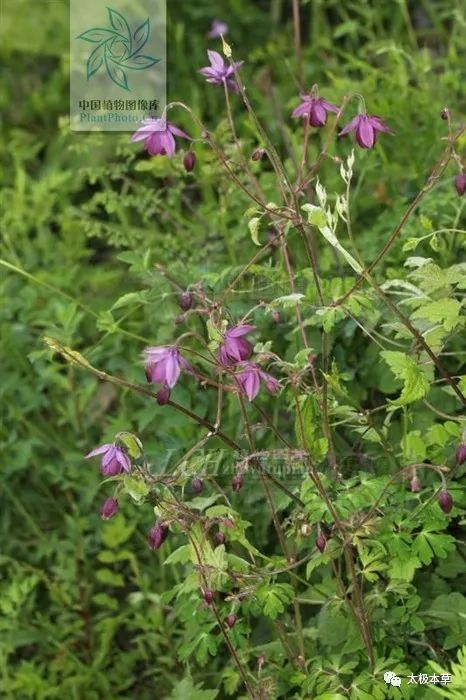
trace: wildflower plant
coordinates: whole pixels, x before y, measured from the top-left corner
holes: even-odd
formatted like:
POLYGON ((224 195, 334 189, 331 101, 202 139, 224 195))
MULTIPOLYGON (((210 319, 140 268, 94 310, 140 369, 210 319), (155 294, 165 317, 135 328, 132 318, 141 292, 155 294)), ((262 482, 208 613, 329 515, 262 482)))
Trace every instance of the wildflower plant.
MULTIPOLYGON (((449 116, 429 174, 388 236, 369 260, 352 225, 353 193, 363 182, 360 150, 338 137, 354 132, 357 148, 375 150, 379 134, 390 134, 386 147, 390 158, 396 158, 396 134, 388 127, 394 115, 373 116, 361 109, 361 95, 347 94, 327 102, 314 85, 291 114, 289 144, 277 144, 259 116, 248 89, 248 69, 222 38, 222 54, 209 49, 210 66, 199 69, 209 84, 222 86, 228 132, 204 122, 187 103, 170 103, 160 119, 146 120, 131 140, 143 142, 150 156, 177 159, 175 137, 190 139, 190 152, 218 164, 244 204, 246 262, 225 274, 187 282, 159 266, 154 270, 184 313, 167 341, 127 337, 142 353, 136 381, 93 365, 84 355, 49 337, 48 346, 69 362, 124 391, 133 392, 161 412, 170 412, 196 427, 197 438, 161 468, 161 455, 146 454, 144 434, 121 433, 86 456, 100 456, 106 496, 100 517, 115 520, 125 500, 149 512, 152 524, 145 537, 157 564, 184 571, 175 586, 161 593, 162 604, 173 606, 186 625, 186 637, 177 652, 182 663, 193 657, 202 665, 224 650, 229 656, 222 678, 229 694, 253 698, 277 697, 358 698, 382 697, 380 677, 386 669, 407 672, 402 640, 423 635, 425 624, 413 577, 433 561, 455 557, 457 542, 447 529, 466 505, 459 480, 465 459, 464 440, 465 377, 447 359, 463 326, 464 263, 448 274, 431 258, 408 258, 409 282, 379 276, 380 263, 395 249, 407 252, 418 244, 405 236, 405 228, 438 181, 449 176, 464 129, 449 116), (384 375, 385 390, 373 379, 378 392, 375 407, 364 393, 352 391, 353 374, 342 370, 345 335, 369 339, 375 371, 384 375), (249 518, 258 501, 267 505, 269 548, 259 551, 249 518), (272 294, 237 300, 242 286, 255 275, 271 280, 272 294), (254 143, 238 137, 232 98, 248 118, 254 143), (431 425, 417 424, 415 409, 421 403, 431 407, 431 425), (167 119, 175 111, 178 119, 190 120, 189 135, 167 119), (336 191, 325 186, 330 167, 336 191), (407 595, 414 596, 408 609, 403 602, 407 595)), ((464 192, 462 174, 454 182, 459 196, 464 192)), ((213 25, 210 37, 226 34, 213 25)), ((194 155, 184 166, 191 174, 194 155)), ((202 181, 202 165, 193 174, 202 181)))

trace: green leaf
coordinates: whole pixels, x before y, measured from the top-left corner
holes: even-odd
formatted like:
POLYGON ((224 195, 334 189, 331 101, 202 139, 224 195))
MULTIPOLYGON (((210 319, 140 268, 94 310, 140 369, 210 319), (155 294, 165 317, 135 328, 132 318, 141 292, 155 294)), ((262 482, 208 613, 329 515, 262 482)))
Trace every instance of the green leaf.
POLYGON ((426 319, 434 324, 441 323, 446 331, 451 331, 456 327, 460 319, 461 304, 458 300, 450 298, 444 298, 423 305, 411 314, 411 319, 426 319))
POLYGON ((125 490, 137 504, 141 504, 145 499, 149 492, 149 488, 143 479, 132 476, 125 476, 124 481, 124 486, 125 490))
POLYGON ((261 217, 252 217, 248 223, 248 227, 250 232, 253 243, 258 246, 262 246, 258 238, 261 222, 261 217))
POLYGON ((398 406, 403 406, 413 402, 425 396, 429 389, 429 382, 422 369, 415 360, 404 353, 396 351, 382 351, 380 354, 387 363, 396 377, 403 380, 404 384, 400 397, 391 404, 398 406))

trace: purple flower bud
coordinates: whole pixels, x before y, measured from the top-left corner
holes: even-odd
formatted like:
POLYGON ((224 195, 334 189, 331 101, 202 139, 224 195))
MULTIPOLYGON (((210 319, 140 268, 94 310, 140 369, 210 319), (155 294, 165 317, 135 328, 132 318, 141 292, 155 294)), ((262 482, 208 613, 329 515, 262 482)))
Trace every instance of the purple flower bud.
POLYGON ((254 161, 258 161, 262 159, 265 154, 265 149, 263 148, 258 148, 252 153, 251 158, 254 161))
POLYGON ((458 194, 460 196, 464 195, 464 194, 466 190, 466 173, 462 173, 456 177, 455 180, 455 187, 458 194))
POLYGON ((104 501, 101 507, 100 511, 100 515, 103 520, 108 520, 112 518, 117 513, 119 508, 118 501, 114 498, 109 498, 104 501))
POLYGON ((413 476, 413 477, 410 482, 410 488, 411 492, 417 492, 421 491, 421 484, 417 476, 413 476))
POLYGON ((183 161, 183 163, 184 167, 187 173, 192 172, 195 166, 196 161, 196 157, 195 153, 191 150, 189 150, 186 154, 183 161))
POLYGON ((447 514, 452 510, 453 504, 453 500, 451 494, 447 490, 443 490, 439 493, 438 500, 439 504, 443 512, 447 514))
POLYGON ((318 355, 315 353, 311 353, 308 357, 308 361, 310 365, 315 365, 316 361, 317 363, 318 355))
POLYGON ((169 532, 168 527, 162 523, 156 523, 149 531, 147 537, 147 541, 150 549, 154 551, 159 549, 167 537, 169 532))
POLYGON ((231 519, 227 518, 224 518, 222 521, 223 525, 228 528, 230 528, 230 529, 234 527, 234 523, 231 519))
POLYGON ((157 391, 156 396, 157 403, 160 405, 166 405, 168 402, 170 398, 171 393, 169 388, 167 387, 169 386, 163 386, 162 388, 157 391))
POLYGON ((190 292, 186 291, 180 295, 179 300, 179 304, 180 308, 184 311, 188 311, 192 306, 192 296, 190 292))
POLYGON ((319 533, 316 539, 316 546, 318 550, 322 553, 325 549, 327 541, 327 540, 323 533, 319 533))
POLYGON ((272 317, 276 324, 280 323, 281 319, 281 315, 279 311, 276 310, 272 312, 272 317))
POLYGON ((226 623, 230 629, 234 627, 237 621, 237 616, 234 614, 229 614, 226 618, 226 623))
POLYGON ((442 120, 448 120, 450 114, 448 108, 444 107, 446 108, 443 108, 440 114, 440 116, 442 120))
POLYGON ((202 480, 198 478, 193 478, 191 482, 191 488, 194 493, 200 493, 203 491, 204 485, 202 480))
POLYGON ((203 598, 205 602, 209 605, 214 601, 214 592, 211 590, 205 590, 203 593, 203 598))
POLYGON ((466 443, 461 443, 458 447, 456 451, 456 462, 458 465, 462 465, 466 460, 466 443))
POLYGON ((233 491, 238 492, 240 491, 243 486, 244 482, 243 476, 241 474, 237 474, 233 477, 232 481, 232 485, 233 491))
POLYGON ((215 542, 217 545, 221 545, 224 544, 225 540, 225 536, 224 533, 220 532, 217 532, 215 536, 215 542))

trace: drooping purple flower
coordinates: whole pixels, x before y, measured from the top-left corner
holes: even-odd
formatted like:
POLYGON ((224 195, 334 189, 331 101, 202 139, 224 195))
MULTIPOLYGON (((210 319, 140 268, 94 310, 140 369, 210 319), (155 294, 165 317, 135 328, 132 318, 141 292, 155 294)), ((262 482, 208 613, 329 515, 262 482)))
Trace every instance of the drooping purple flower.
POLYGON ((167 537, 169 533, 169 529, 165 524, 161 523, 156 523, 149 531, 147 537, 147 541, 150 549, 154 551, 159 549, 167 537))
POLYGON ((254 326, 247 324, 241 324, 232 327, 225 332, 223 342, 219 348, 219 356, 220 362, 224 365, 229 365, 246 360, 251 356, 253 348, 249 342, 242 337, 254 330, 254 326))
POLYGON ((311 126, 316 127, 320 127, 325 125, 327 120, 327 112, 339 113, 339 108, 326 100, 311 93, 312 94, 304 94, 300 95, 301 103, 296 107, 292 113, 292 117, 307 117, 311 126))
POLYGON ((238 492, 241 490, 244 484, 244 479, 242 475, 243 474, 237 474, 233 477, 232 481, 232 485, 233 491, 238 492))
POLYGON ((339 133, 339 137, 345 135, 352 131, 355 131, 356 141, 360 147, 370 149, 375 145, 378 132, 393 133, 380 117, 363 113, 353 118, 339 133))
POLYGON ((209 605, 214 601, 215 594, 212 590, 206 589, 208 590, 203 591, 203 598, 205 602, 209 605))
POLYGON ((144 350, 146 374, 147 380, 155 384, 162 384, 164 387, 173 388, 177 382, 182 370, 192 372, 193 368, 181 355, 176 346, 164 346, 156 347, 149 347, 144 350))
POLYGON ((143 120, 142 125, 131 137, 132 142, 144 141, 144 145, 151 156, 164 155, 171 157, 175 154, 176 148, 175 136, 190 140, 190 137, 185 132, 166 120, 161 118, 148 118, 143 120))
POLYGON ((214 540, 215 538, 215 543, 218 545, 220 545, 224 544, 225 540, 225 535, 223 532, 219 531, 215 534, 214 540))
POLYGON ((417 476, 413 476, 410 482, 410 488, 411 492, 416 493, 421 491, 421 485, 420 481, 417 476))
POLYGON ((455 188, 459 196, 463 196, 466 190, 466 173, 462 173, 455 177, 455 188))
POLYGON ((104 501, 101 507, 100 511, 100 515, 103 520, 108 520, 112 518, 118 512, 119 506, 118 501, 114 498, 109 498, 104 501))
POLYGON ((316 546, 318 550, 322 553, 325 549, 326 548, 327 540, 325 536, 321 531, 317 536, 316 539, 316 546))
POLYGON ((183 163, 185 169, 188 173, 192 172, 195 166, 196 162, 196 155, 193 150, 189 150, 186 154, 184 158, 183 163))
POLYGON ((230 629, 234 627, 237 621, 237 617, 236 615, 232 613, 227 616, 225 620, 227 622, 226 623, 230 629))
POLYGON ((463 464, 466 460, 466 443, 461 443, 458 447, 456 451, 456 462, 459 466, 463 464))
POLYGON ((215 51, 208 50, 207 51, 211 66, 201 68, 199 72, 206 78, 209 83, 217 85, 225 85, 230 90, 237 92, 239 91, 239 87, 233 76, 240 67, 243 62, 236 62, 231 65, 227 65, 220 54, 215 51))
POLYGON ((192 306, 192 304, 193 300, 192 295, 189 291, 186 291, 180 294, 178 302, 180 307, 183 311, 188 311, 192 306))
POLYGON ((452 510, 453 504, 453 500, 451 494, 447 490, 443 490, 439 493, 438 500, 439 504, 442 511, 447 514, 452 510))
POLYGON ((212 22, 210 31, 207 33, 208 38, 218 38, 222 35, 227 35, 229 30, 228 25, 224 22, 215 18, 212 22))
POLYGON ((191 488, 194 493, 200 493, 203 491, 204 485, 202 479, 196 477, 192 479, 191 484, 191 488))
POLYGON ((262 370, 258 364, 250 362, 245 362, 241 364, 242 371, 235 376, 241 390, 247 397, 252 402, 259 392, 261 380, 264 382, 268 391, 273 394, 279 390, 280 386, 278 381, 268 373, 262 370))
POLYGON ((131 468, 131 463, 129 458, 122 448, 117 446, 113 443, 109 443, 94 449, 86 455, 86 459, 99 455, 102 455, 100 467, 100 471, 103 476, 115 476, 119 474, 123 471, 130 472, 131 468))

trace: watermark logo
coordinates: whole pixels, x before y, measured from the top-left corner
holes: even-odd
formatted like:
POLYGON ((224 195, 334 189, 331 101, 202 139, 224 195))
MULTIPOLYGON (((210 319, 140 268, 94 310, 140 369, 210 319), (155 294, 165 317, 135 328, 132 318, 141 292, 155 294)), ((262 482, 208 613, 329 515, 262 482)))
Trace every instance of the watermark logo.
POLYGON ((162 114, 167 102, 167 47, 166 26, 167 0, 82 0, 70 0, 70 127, 77 131, 125 131, 134 132, 146 118, 158 117, 162 114))
POLYGON ((151 33, 151 25, 149 17, 133 31, 123 14, 107 6, 110 28, 97 27, 91 28, 79 34, 76 38, 97 45, 91 52, 87 60, 86 69, 87 79, 89 80, 101 70, 105 70, 110 80, 121 88, 130 91, 127 71, 141 71, 155 65, 160 59, 141 53, 148 41, 151 33))
POLYGON ((386 684, 389 684, 395 687, 397 687, 401 686, 401 678, 399 677, 394 673, 390 671, 384 673, 384 680, 386 684))

